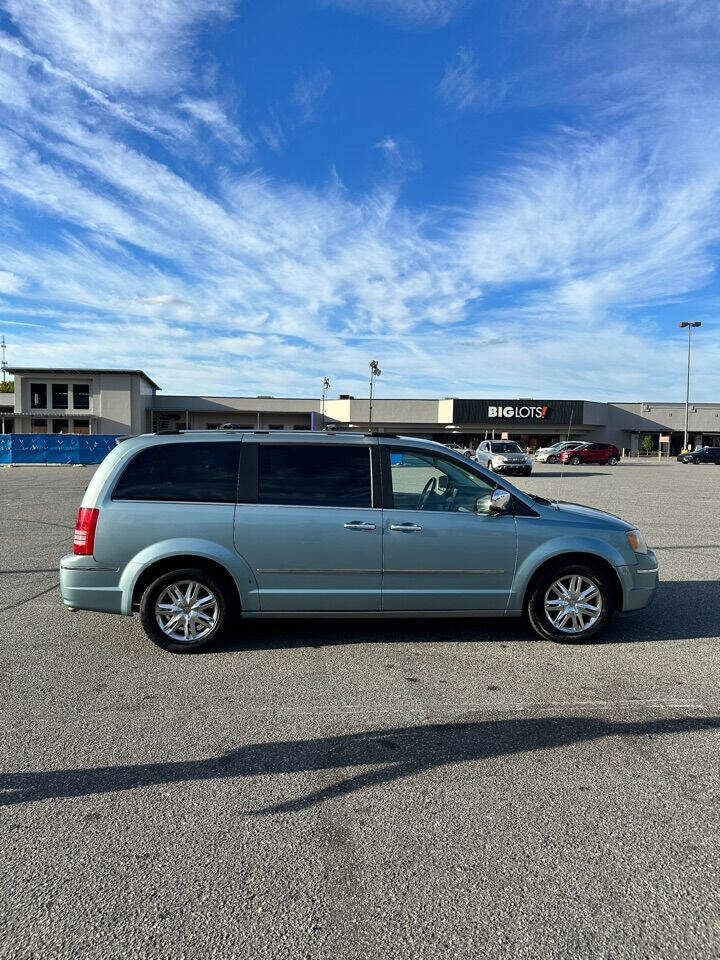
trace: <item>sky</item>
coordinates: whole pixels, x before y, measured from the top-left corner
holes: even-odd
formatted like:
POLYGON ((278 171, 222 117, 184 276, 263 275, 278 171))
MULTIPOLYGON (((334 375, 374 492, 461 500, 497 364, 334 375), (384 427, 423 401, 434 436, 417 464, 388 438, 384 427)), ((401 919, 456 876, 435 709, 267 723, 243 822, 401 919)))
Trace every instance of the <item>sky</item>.
POLYGON ((720 401, 720 280, 720 2, 714 0, 123 0, 0 0, 0 325, 11 365, 142 368, 169 393, 318 396, 323 375, 331 378, 331 392, 367 396, 369 360, 380 361, 377 396, 585 398, 603 400, 684 400, 687 339, 679 321, 701 320, 693 336, 692 400, 720 401))

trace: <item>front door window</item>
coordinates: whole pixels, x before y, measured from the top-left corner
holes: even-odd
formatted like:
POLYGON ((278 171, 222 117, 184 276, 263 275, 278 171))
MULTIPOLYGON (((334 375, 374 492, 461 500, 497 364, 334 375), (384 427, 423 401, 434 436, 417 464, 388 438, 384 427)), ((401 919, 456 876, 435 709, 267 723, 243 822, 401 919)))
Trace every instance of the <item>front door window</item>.
POLYGON ((446 458, 414 451, 396 449, 390 451, 390 468, 394 509, 443 512, 485 514, 489 512, 490 495, 495 488, 491 482, 446 458))

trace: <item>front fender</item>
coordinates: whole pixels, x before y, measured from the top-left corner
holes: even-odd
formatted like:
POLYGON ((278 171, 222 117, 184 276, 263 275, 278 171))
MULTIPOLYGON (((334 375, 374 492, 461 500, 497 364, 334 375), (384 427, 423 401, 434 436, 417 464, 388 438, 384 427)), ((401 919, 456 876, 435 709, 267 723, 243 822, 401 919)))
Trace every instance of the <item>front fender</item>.
POLYGON ((119 585, 122 591, 122 614, 132 614, 132 599, 136 583, 144 571, 154 563, 177 556, 194 556, 214 561, 224 567, 233 578, 238 588, 242 609, 246 611, 255 611, 259 609, 257 583, 252 569, 240 555, 216 543, 198 538, 172 538, 154 544, 140 551, 125 567, 120 578, 119 585))
POLYGON ((523 537, 519 531, 518 546, 518 561, 514 581, 507 608, 508 612, 520 612, 528 585, 538 568, 549 560, 569 554, 585 554, 598 557, 609 563, 617 572, 623 583, 622 575, 629 561, 619 550, 606 540, 590 536, 569 535, 555 538, 531 545, 523 542, 523 537), (530 550, 523 556, 523 547, 530 550))

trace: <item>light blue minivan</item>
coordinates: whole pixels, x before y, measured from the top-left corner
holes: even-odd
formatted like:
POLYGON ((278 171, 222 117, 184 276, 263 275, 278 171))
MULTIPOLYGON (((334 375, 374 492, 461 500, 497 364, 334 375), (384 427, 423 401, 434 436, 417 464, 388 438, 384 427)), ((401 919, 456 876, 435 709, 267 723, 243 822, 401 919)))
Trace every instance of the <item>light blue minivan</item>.
POLYGON ((556 641, 584 641, 598 635, 613 613, 639 610, 651 603, 658 585, 658 564, 639 530, 603 511, 532 496, 436 442, 385 435, 332 432, 227 431, 178 432, 138 436, 120 443, 99 466, 88 487, 79 510, 73 551, 60 562, 61 594, 67 607, 128 615, 138 612, 149 639, 170 652, 200 650, 245 617, 526 617, 539 636, 556 641))

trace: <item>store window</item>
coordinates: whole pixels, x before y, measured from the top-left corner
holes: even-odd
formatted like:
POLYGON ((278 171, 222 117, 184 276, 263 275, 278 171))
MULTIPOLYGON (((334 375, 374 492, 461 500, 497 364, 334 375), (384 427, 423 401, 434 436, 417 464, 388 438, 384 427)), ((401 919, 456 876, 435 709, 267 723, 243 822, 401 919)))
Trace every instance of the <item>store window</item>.
POLYGON ((36 418, 32 420, 31 429, 33 434, 47 434, 47 419, 36 419, 36 418))
POLYGON ((74 434, 87 435, 90 433, 89 425, 90 423, 88 419, 77 419, 77 418, 73 420, 73 430, 74 434))
POLYGON ((53 409, 68 409, 68 384, 52 384, 52 405, 53 409))
POLYGON ((66 419, 53 419, 52 424, 52 430, 53 434, 67 434, 69 431, 69 421, 66 419))
POLYGON ((73 408, 77 410, 89 410, 89 384, 73 384, 73 408))
POLYGON ((47 409, 47 385, 43 384, 31 383, 30 387, 31 401, 31 409, 47 409))

